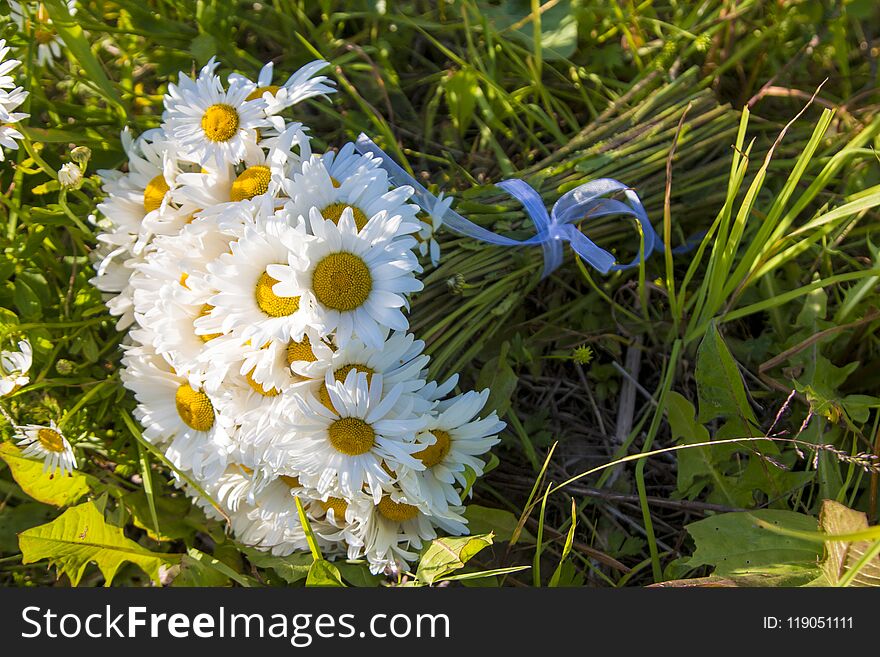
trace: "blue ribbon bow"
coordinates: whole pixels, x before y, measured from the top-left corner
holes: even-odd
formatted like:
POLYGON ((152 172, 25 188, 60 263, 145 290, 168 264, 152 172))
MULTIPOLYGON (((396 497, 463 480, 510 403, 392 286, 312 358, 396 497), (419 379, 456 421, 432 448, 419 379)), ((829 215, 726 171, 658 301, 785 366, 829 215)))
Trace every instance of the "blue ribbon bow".
MULTIPOLYGON (((584 219, 612 215, 633 217, 639 225, 644 236, 644 258, 649 257, 653 251, 664 251, 663 242, 654 229, 636 192, 617 180, 601 178, 580 185, 562 195, 553 206, 549 214, 539 193, 521 178, 505 180, 495 184, 521 202, 536 228, 536 234, 527 240, 517 240, 494 233, 472 222, 449 208, 441 209, 443 224, 457 233, 499 246, 524 246, 541 245, 544 253, 544 268, 542 278, 546 277, 561 265, 563 260, 563 244, 568 243, 578 256, 603 274, 638 267, 642 260, 641 252, 629 264, 616 264, 616 258, 584 235, 575 224, 584 219), (627 201, 603 197, 621 191, 627 201)), ((381 159, 381 165, 395 185, 410 185, 414 189, 413 200, 424 210, 430 213, 440 201, 392 159, 364 134, 360 134, 354 146, 360 154, 370 154, 381 159)))

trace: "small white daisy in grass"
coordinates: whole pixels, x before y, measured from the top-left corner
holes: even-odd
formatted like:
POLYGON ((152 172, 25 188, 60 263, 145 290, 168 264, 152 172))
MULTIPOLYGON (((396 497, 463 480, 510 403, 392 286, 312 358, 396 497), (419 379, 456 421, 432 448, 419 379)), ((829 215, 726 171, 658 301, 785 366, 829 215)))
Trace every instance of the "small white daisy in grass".
POLYGON ((382 346, 384 329, 405 330, 410 326, 401 309, 407 305, 407 295, 422 289, 422 284, 413 274, 420 269, 412 248, 416 244, 412 238, 400 233, 401 216, 382 222, 375 217, 360 232, 356 229, 351 209, 346 207, 337 223, 323 218, 316 207, 311 209, 308 226, 315 239, 305 240, 300 235, 291 235, 289 264, 269 265, 267 274, 279 282, 273 289, 275 294, 286 296, 297 295, 317 313, 316 327, 325 335, 334 333, 336 346, 343 347, 356 336, 367 345, 376 349, 382 346))
POLYGON ((17 140, 23 139, 22 133, 10 124, 18 123, 29 116, 29 114, 14 111, 23 104, 29 94, 21 87, 16 85, 14 79, 10 74, 21 62, 15 59, 5 60, 10 50, 6 45, 6 39, 0 39, 0 162, 5 159, 3 148, 18 150, 17 140))
POLYGON ((426 467, 421 471, 404 470, 399 478, 400 486, 409 498, 423 500, 433 513, 446 513, 450 505, 461 505, 461 491, 468 487, 465 469, 470 469, 473 476, 482 476, 485 463, 480 457, 488 452, 499 440, 497 434, 505 427, 504 423, 499 421, 494 411, 482 419, 477 417, 487 401, 490 392, 487 388, 481 392, 471 391, 442 402, 438 406, 437 413, 430 418, 426 427, 416 438, 422 449, 413 455, 426 467))
POLYGON ((254 226, 245 226, 241 239, 231 244, 231 253, 224 253, 207 266, 209 273, 208 283, 218 292, 209 299, 212 310, 196 322, 197 332, 210 334, 234 332, 243 339, 261 345, 272 339, 285 340, 301 338, 307 326, 314 322, 311 301, 288 285, 282 290, 278 280, 273 274, 274 268, 289 261, 290 255, 288 244, 303 245, 310 239, 302 230, 297 230, 279 221, 258 219, 254 226))
POLYGON ((256 82, 234 73, 229 75, 229 80, 239 82, 249 90, 248 99, 262 99, 265 104, 264 111, 272 125, 279 131, 283 130, 284 120, 277 116, 286 109, 308 98, 335 93, 334 82, 325 76, 317 76, 316 74, 330 65, 327 61, 317 60, 303 66, 295 72, 281 85, 273 85, 274 73, 274 62, 267 62, 260 71, 256 82))
POLYGON ((50 472, 53 477, 58 471, 62 474, 70 473, 78 467, 71 445, 53 420, 49 426, 35 425, 16 426, 17 445, 22 449, 22 455, 28 458, 42 460, 44 464, 43 468, 44 472, 50 472))
POLYGON ((18 390, 30 382, 29 373, 33 360, 33 351, 30 343, 27 339, 18 341, 18 351, 0 351, 0 398, 8 395, 18 390))
POLYGON ((314 155, 302 165, 302 171, 296 174, 287 182, 286 190, 290 200, 283 209, 292 217, 307 217, 312 208, 317 208, 323 217, 337 224, 345 208, 350 209, 357 231, 361 231, 372 218, 384 223, 400 216, 399 234, 415 233, 420 227, 416 217, 418 207, 408 202, 413 190, 407 186, 390 189, 387 173, 376 165, 377 159, 351 152, 348 144, 337 154, 331 152, 321 156, 314 155))
POLYGON ((250 86, 238 78, 230 80, 228 88, 224 89, 219 77, 215 73, 219 63, 213 57, 202 69, 195 80, 181 73, 177 84, 169 84, 163 116, 163 127, 169 136, 175 140, 183 157, 202 165, 222 167, 230 164, 234 165, 244 160, 249 149, 255 147, 259 138, 258 129, 270 126, 264 114, 265 102, 260 98, 249 100, 250 86))
POLYGON ((415 436, 425 425, 425 418, 412 413, 411 402, 407 403, 402 384, 384 389, 381 374, 373 375, 368 383, 366 374, 351 371, 343 382, 336 382, 329 371, 325 380, 333 409, 329 409, 314 397, 296 397, 304 415, 294 424, 281 420, 280 427, 286 427, 293 439, 281 448, 287 449, 292 463, 300 469, 302 481, 323 495, 348 497, 365 490, 378 501, 395 479, 394 469, 401 466, 419 469, 424 466, 411 455, 420 448, 414 441, 415 436))
MULTIPOLYGON (((23 35, 32 35, 36 50, 36 65, 41 66, 53 63, 62 58, 64 43, 57 32, 46 7, 43 2, 31 1, 8 0, 10 15, 23 35)), ((66 6, 68 13, 72 16, 77 13, 76 0, 66 0, 66 6)))

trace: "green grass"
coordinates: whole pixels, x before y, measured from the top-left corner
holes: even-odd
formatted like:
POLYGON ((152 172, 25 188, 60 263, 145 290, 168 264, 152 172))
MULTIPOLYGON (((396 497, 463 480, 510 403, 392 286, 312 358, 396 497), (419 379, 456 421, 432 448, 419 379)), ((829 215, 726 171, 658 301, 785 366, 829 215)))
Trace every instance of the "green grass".
MULTIPOLYGON (((866 29, 879 18, 872 2, 619 2, 546 3, 538 20, 528 2, 388 3, 384 14, 369 2, 82 1, 74 20, 57 21, 70 49, 65 59, 40 68, 31 41, 7 27, 2 34, 19 51, 28 99, 27 142, 0 171, 0 333, 5 347, 26 334, 37 352, 29 386, 4 400, 18 422, 62 421, 108 520, 126 525, 128 535, 155 552, 189 554, 191 571, 216 583, 279 584, 290 580, 242 551, 214 524, 171 493, 166 461, 141 440, 117 372, 121 338, 88 280, 94 233, 88 219, 100 194, 96 171, 123 163, 118 131, 128 125, 135 133, 157 125, 167 82, 217 55, 226 69, 255 74, 267 59, 286 72, 320 56, 332 63, 339 94, 301 110, 320 148, 334 147, 364 131, 432 188, 455 194, 457 210, 478 223, 520 238, 532 234, 520 207, 491 184, 508 176, 525 177, 549 203, 579 183, 599 177, 615 177, 637 189, 658 232, 675 246, 701 230, 707 237, 684 257, 656 255, 638 269, 602 277, 567 255, 564 266, 541 282, 541 250, 497 249, 445 232, 441 265, 424 274, 425 289, 414 301, 411 324, 432 355, 432 375, 461 371, 464 386, 493 383, 493 404, 508 416, 497 468, 475 485, 474 508, 502 509, 516 531, 505 536, 496 513, 497 545, 474 558, 479 569, 532 565, 532 569, 495 575, 497 584, 629 586, 710 574, 713 565, 687 565, 697 546, 686 525, 725 511, 771 509, 817 517, 824 499, 836 500, 878 521, 878 472, 864 454, 880 454, 880 317, 876 311, 880 261, 873 229, 880 204, 878 39, 866 29), (80 191, 60 194, 54 178, 75 145, 91 148, 90 175, 80 191), (589 344, 595 357, 584 365, 573 362, 573 351, 589 344), (719 445, 680 448, 704 434, 719 445)), ((21 565, 14 533, 61 513, 32 500, 0 470, 0 516, 12 530, 0 532, 0 585, 50 584, 55 577, 41 566, 21 565)), ((638 234, 626 221, 589 223, 589 236, 627 261, 637 252, 638 234)), ((144 584, 144 573, 128 565, 115 580, 117 584, 144 584)), ((101 583, 101 573, 89 571, 80 585, 101 583)), ((46 2, 56 18, 63 2, 46 2)))

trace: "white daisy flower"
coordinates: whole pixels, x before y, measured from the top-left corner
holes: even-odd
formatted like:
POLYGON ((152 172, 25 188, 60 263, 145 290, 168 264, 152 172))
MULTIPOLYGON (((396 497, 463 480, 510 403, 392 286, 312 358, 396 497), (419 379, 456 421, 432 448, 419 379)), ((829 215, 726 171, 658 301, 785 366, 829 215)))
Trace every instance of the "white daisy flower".
POLYGON ((21 61, 13 59, 4 61, 10 50, 6 45, 5 39, 0 39, 0 162, 5 159, 3 148, 18 150, 17 140, 23 139, 23 135, 11 125, 27 118, 28 114, 14 111, 24 102, 28 94, 24 89, 16 85, 14 79, 9 75, 11 71, 20 65, 21 61))
POLYGON ((276 116, 289 107, 311 97, 322 96, 335 92, 334 83, 325 76, 314 76, 329 65, 327 61, 317 60, 303 66, 290 76, 283 85, 273 85, 274 64, 270 62, 263 66, 255 83, 237 74, 229 74, 229 80, 238 82, 250 91, 246 100, 262 99, 265 103, 265 112, 274 126, 280 131, 283 127, 283 120, 276 116))
MULTIPOLYGON (((33 27, 33 37, 36 44, 36 57, 38 66, 49 64, 62 57, 62 50, 64 44, 54 27, 48 12, 42 2, 21 2, 17 0, 8 0, 11 16, 22 34, 28 34, 33 27)), ((77 13, 76 0, 66 0, 67 10, 72 16, 77 13)))
POLYGON ((170 84, 164 101, 163 128, 178 144, 183 157, 194 161, 202 166, 209 165, 220 167, 241 162, 245 157, 249 149, 256 147, 259 129, 270 125, 264 114, 265 102, 261 99, 248 100, 249 86, 238 79, 230 80, 229 88, 225 91, 215 71, 220 64, 212 57, 194 80, 181 73, 178 84, 170 84))
POLYGON ((32 365, 32 347, 27 339, 18 342, 18 351, 0 351, 0 397, 4 397, 16 391, 30 382, 28 373, 32 365))
POLYGON ((193 388, 187 379, 175 373, 159 355, 128 353, 123 358, 122 380, 126 387, 133 391, 138 402, 135 414, 144 429, 143 437, 155 444, 167 444, 166 455, 179 468, 193 471, 198 477, 213 478, 225 470, 228 456, 234 447, 231 436, 233 429, 232 422, 206 391, 193 388))
POLYGON ((39 425, 26 425, 16 427, 17 443, 22 449, 22 455, 28 458, 38 459, 44 462, 43 472, 51 472, 53 477, 59 469, 62 475, 70 473, 78 467, 71 445, 61 432, 53 420, 48 427, 39 425))
POLYGON ((291 200, 285 205, 284 211, 293 217, 307 217, 313 207, 318 209, 323 218, 338 223, 343 211, 348 207, 352 213, 357 231, 363 229, 370 219, 378 215, 377 220, 383 222, 400 217, 401 234, 416 232, 419 225, 416 219, 418 206, 407 202, 412 193, 412 188, 405 186, 389 190, 388 174, 377 166, 378 159, 354 153, 352 144, 347 144, 338 154, 331 152, 321 156, 315 155, 302 164, 302 171, 296 174, 287 182, 286 191, 291 200))
POLYGON ((203 216, 225 215, 236 210, 239 203, 253 199, 259 204, 262 196, 268 196, 272 200, 267 205, 272 213, 275 209, 275 199, 279 198, 287 178, 299 169, 301 161, 311 155, 308 137, 299 123, 292 123, 280 135, 262 140, 248 149, 241 164, 237 167, 230 163, 208 167, 199 172, 181 173, 178 178, 179 187, 172 192, 172 198, 183 210, 203 216))
MULTIPOLYGON (((351 370, 367 374, 368 383, 375 373, 382 374, 384 386, 404 385, 404 393, 413 393, 419 390, 425 383, 427 365, 430 360, 428 356, 423 354, 424 342, 405 332, 397 331, 390 334, 384 330, 384 342, 378 350, 367 346, 359 339, 353 339, 344 347, 330 351, 328 358, 296 362, 291 363, 293 371, 316 382, 313 392, 326 407, 332 408, 327 388, 324 380, 328 371, 332 373, 334 379, 338 382, 344 381, 351 370)), ((416 412, 427 411, 428 407, 420 409, 416 412)))
POLYGON ((440 404, 437 415, 430 419, 424 431, 417 435, 417 440, 423 448, 413 455, 425 466, 424 470, 417 471, 403 470, 399 479, 401 488, 408 498, 423 500, 432 513, 446 514, 450 505, 461 505, 460 493, 468 484, 465 473, 468 467, 476 477, 482 476, 485 462, 479 458, 499 442, 497 435, 506 425, 499 421, 495 412, 482 419, 474 419, 483 408, 491 391, 487 389, 480 392, 470 391, 440 404))
POLYGON ((350 497, 366 489, 378 501, 396 477, 394 470, 402 466, 418 469, 425 467, 411 455, 420 448, 414 441, 415 433, 422 430, 426 419, 412 414, 411 401, 408 405, 401 383, 384 392, 381 374, 374 375, 368 384, 366 374, 351 371, 343 382, 336 382, 329 371, 325 380, 334 411, 330 410, 313 397, 295 397, 304 414, 294 425, 281 421, 295 437, 288 445, 290 461, 300 469, 302 480, 323 495, 350 497))
POLYGON ((401 232, 401 216, 383 221, 381 214, 375 215, 358 233, 350 207, 344 210, 337 224, 322 217, 317 208, 312 208, 309 217, 309 228, 315 239, 306 240, 298 236, 290 236, 298 242, 291 245, 289 263, 269 265, 265 272, 279 283, 274 286, 273 293, 282 296, 299 296, 308 306, 317 310, 320 321, 319 330, 325 335, 334 332, 337 346, 343 347, 356 336, 369 346, 378 349, 383 344, 383 326, 395 330, 407 330, 408 322, 401 310, 407 303, 406 295, 422 289, 422 284, 413 274, 420 269, 412 249, 415 241, 401 232))
POLYGON ((398 492, 390 492, 377 501, 365 495, 358 495, 349 500, 346 516, 349 523, 341 533, 349 547, 348 555, 350 559, 364 557, 369 561, 371 572, 375 573, 402 568, 416 560, 423 545, 437 537, 436 525, 449 533, 458 535, 467 533, 466 521, 460 514, 463 508, 452 509, 443 517, 433 517, 426 514, 424 509, 398 492))
POLYGON ((231 244, 231 253, 225 253, 206 266, 210 274, 208 282, 218 292, 209 300, 212 310, 196 322, 197 331, 210 334, 234 332, 244 340, 251 340, 255 344, 262 345, 271 340, 301 339, 306 327, 313 321, 310 302, 296 291, 282 293, 271 269, 290 260, 289 245, 303 245, 310 238, 301 230, 297 230, 279 221, 258 219, 254 226, 245 226, 241 239, 231 244))

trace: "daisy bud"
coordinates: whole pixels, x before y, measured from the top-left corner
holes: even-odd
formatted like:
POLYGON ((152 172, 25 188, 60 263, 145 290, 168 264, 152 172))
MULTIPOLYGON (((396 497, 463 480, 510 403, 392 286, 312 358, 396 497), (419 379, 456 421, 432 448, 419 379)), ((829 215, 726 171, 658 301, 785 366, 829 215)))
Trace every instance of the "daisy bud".
POLYGON ((91 156, 91 150, 87 147, 79 146, 72 149, 70 155, 71 160, 77 164, 82 168, 85 168, 91 156))
POLYGON ((70 188, 77 189, 81 185, 83 177, 82 169, 77 165, 73 163, 65 163, 58 172, 58 181, 63 188, 70 188))

